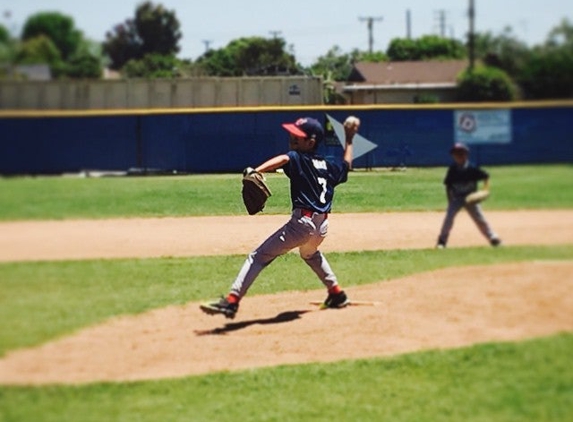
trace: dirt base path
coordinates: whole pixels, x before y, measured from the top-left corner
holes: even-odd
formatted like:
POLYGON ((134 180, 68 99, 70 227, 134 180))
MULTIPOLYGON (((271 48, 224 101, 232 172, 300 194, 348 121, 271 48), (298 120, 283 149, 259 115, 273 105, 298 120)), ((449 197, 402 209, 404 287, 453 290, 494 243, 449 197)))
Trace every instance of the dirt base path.
POLYGON ((353 306, 340 310, 319 310, 308 302, 323 298, 323 291, 302 292, 245 298, 237 318, 231 322, 219 316, 208 316, 201 313, 196 303, 154 310, 139 316, 124 316, 37 348, 12 352, 0 361, 0 384, 83 383, 97 381, 127 381, 174 377, 228 370, 234 370, 306 362, 321 362, 389 355, 426 349, 458 347, 486 341, 510 341, 573 330, 573 262, 540 262, 487 266, 478 271, 474 268, 453 268, 420 274, 389 282, 351 288, 347 291, 354 299, 377 301, 376 306, 353 306))
MULTIPOLYGON (((54 221, 44 222, 20 222, 0 223, 0 261, 152 257, 171 256, 176 257, 187 256, 229 254, 247 254, 289 219, 286 215, 259 215, 258 216, 169 218, 54 221)), ((434 247, 444 214, 436 212, 333 214, 329 217, 330 225, 328 238, 320 248, 325 252, 336 251, 429 248, 434 247)), ((537 211, 486 211, 486 216, 492 226, 507 245, 546 244, 573 244, 573 210, 537 211)), ((465 212, 460 212, 456 219, 449 243, 450 247, 488 245, 465 212)))

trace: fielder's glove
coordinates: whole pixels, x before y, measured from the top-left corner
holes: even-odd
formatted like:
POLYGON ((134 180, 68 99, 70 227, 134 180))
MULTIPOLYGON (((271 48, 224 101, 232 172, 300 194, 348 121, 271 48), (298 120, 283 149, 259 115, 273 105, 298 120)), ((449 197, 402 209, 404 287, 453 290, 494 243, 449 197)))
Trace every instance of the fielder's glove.
POLYGON ((253 168, 249 167, 243 171, 242 188, 242 196, 243 202, 249 215, 253 215, 263 210, 267 200, 272 194, 262 174, 256 171, 253 168))
POLYGON ((467 195, 465 199, 466 204, 476 204, 481 202, 485 200, 489 197, 489 193, 490 194, 488 190, 479 190, 477 191, 467 195))

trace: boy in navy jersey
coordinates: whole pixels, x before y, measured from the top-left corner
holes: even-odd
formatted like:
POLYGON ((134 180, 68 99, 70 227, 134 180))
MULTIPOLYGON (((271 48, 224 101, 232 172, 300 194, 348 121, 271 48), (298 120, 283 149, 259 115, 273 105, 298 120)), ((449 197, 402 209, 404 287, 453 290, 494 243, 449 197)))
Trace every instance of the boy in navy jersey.
POLYGON ((464 206, 480 231, 488 240, 492 246, 498 246, 502 243, 499 238, 492 230, 485 218, 482 212, 479 204, 466 204, 465 199, 467 195, 477 190, 477 185, 479 181, 483 181, 483 190, 489 190, 489 174, 480 168, 470 163, 469 158, 469 149, 464 143, 457 143, 450 149, 450 153, 454 161, 448 169, 444 182, 448 203, 446 214, 437 242, 437 248, 442 248, 446 247, 449 235, 456 215, 464 206))
POLYGON ((349 170, 352 164, 352 140, 359 126, 345 126, 345 145, 343 159, 327 159, 317 154, 316 150, 325 135, 322 126, 316 119, 305 117, 293 123, 286 123, 281 126, 289 132, 289 152, 273 157, 256 168, 247 168, 245 172, 257 171, 261 173, 269 172, 281 168, 290 180, 290 193, 292 205, 292 214, 290 220, 266 240, 248 256, 231 287, 229 294, 217 302, 201 305, 201 309, 208 314, 222 314, 228 318, 233 318, 238 310, 239 303, 260 272, 276 258, 298 247, 300 256, 315 273, 329 292, 323 306, 331 308, 341 308, 347 306, 349 302, 326 258, 318 249, 327 233, 328 227, 328 213, 331 211, 334 189, 338 184, 346 182, 349 170))

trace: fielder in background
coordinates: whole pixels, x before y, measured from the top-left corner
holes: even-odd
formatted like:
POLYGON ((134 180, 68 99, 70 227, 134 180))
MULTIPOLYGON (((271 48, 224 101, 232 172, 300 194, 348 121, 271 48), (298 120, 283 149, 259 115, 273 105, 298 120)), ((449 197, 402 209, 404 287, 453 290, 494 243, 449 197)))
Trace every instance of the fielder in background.
POLYGON ((296 122, 281 124, 289 134, 289 152, 275 156, 254 169, 246 168, 245 173, 254 172, 265 173, 281 168, 290 180, 290 190, 292 206, 292 214, 290 220, 262 243, 256 250, 249 254, 231 287, 229 294, 216 302, 203 304, 199 307, 207 314, 221 314, 228 318, 234 318, 241 300, 262 270, 278 257, 298 247, 300 256, 319 278, 327 290, 328 294, 323 306, 330 308, 341 308, 347 306, 349 302, 326 258, 318 249, 327 234, 328 226, 328 215, 331 210, 335 186, 347 181, 348 173, 352 165, 353 147, 352 142, 361 122, 356 118, 349 118, 345 123, 345 146, 342 159, 328 159, 318 154, 316 150, 325 135, 322 126, 315 118, 299 118, 296 122))
POLYGON ((449 167, 443 183, 446 188, 446 193, 448 201, 448 205, 446 213, 437 243, 437 248, 445 248, 447 244, 450 232, 453 226, 455 217, 461 208, 465 208, 477 226, 480 231, 488 240, 492 246, 497 246, 501 245, 501 240, 493 231, 484 216, 481 209, 479 202, 487 197, 489 193, 489 174, 479 167, 472 164, 469 160, 469 149, 464 143, 457 143, 451 148, 450 153, 454 161, 449 167), (482 195, 474 195, 477 191, 479 181, 483 181, 482 195), (480 199, 472 199, 475 197, 480 199))

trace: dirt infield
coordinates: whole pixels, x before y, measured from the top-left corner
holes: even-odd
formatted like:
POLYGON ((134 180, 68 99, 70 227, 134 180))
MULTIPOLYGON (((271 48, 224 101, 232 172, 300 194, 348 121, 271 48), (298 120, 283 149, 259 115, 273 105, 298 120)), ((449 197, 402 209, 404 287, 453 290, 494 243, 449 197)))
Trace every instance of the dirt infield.
MULTIPOLYGON (((258 215, 256 216, 86 220, 0 223, 0 261, 47 260, 104 258, 120 258, 244 254, 248 253, 269 235, 287 221, 288 215, 258 215)), ((330 225, 328 238, 322 246, 322 251, 342 251, 429 248, 434 247, 444 214, 436 212, 333 214, 329 217, 330 225)), ((573 243, 573 210, 541 211, 527 211, 510 212, 487 211, 486 215, 492 226, 507 245, 531 245, 568 244, 573 243)), ((466 213, 462 211, 456 219, 450 240, 450 247, 483 245, 487 244, 466 213)))
MULTIPOLYGON (((426 349, 455 347, 488 341, 516 340, 573 330, 573 261, 517 263, 487 266, 478 272, 475 268, 460 267, 424 273, 388 282, 347 288, 351 299, 375 301, 375 306, 352 306, 343 310, 319 310, 308 302, 323 299, 323 290, 246 297, 237 318, 231 321, 202 314, 195 303, 158 309, 136 316, 122 316, 34 348, 11 351, 0 360, 0 384, 36 384, 139 380, 182 376, 212 372, 306 362, 320 362, 388 355, 426 349)), ((96 221, 0 223, 0 250, 3 261, 151 256, 178 256, 247 253, 285 220, 286 216, 258 216, 258 217, 109 220, 96 221)), ((414 248, 432 247, 443 215, 438 213, 332 215, 330 236, 324 243, 323 251, 414 248)), ((521 211, 512 213, 488 212, 487 217, 507 245, 532 244, 573 244, 573 211, 521 211)), ((486 245, 485 241, 463 212, 456 221, 450 246, 486 245)))

